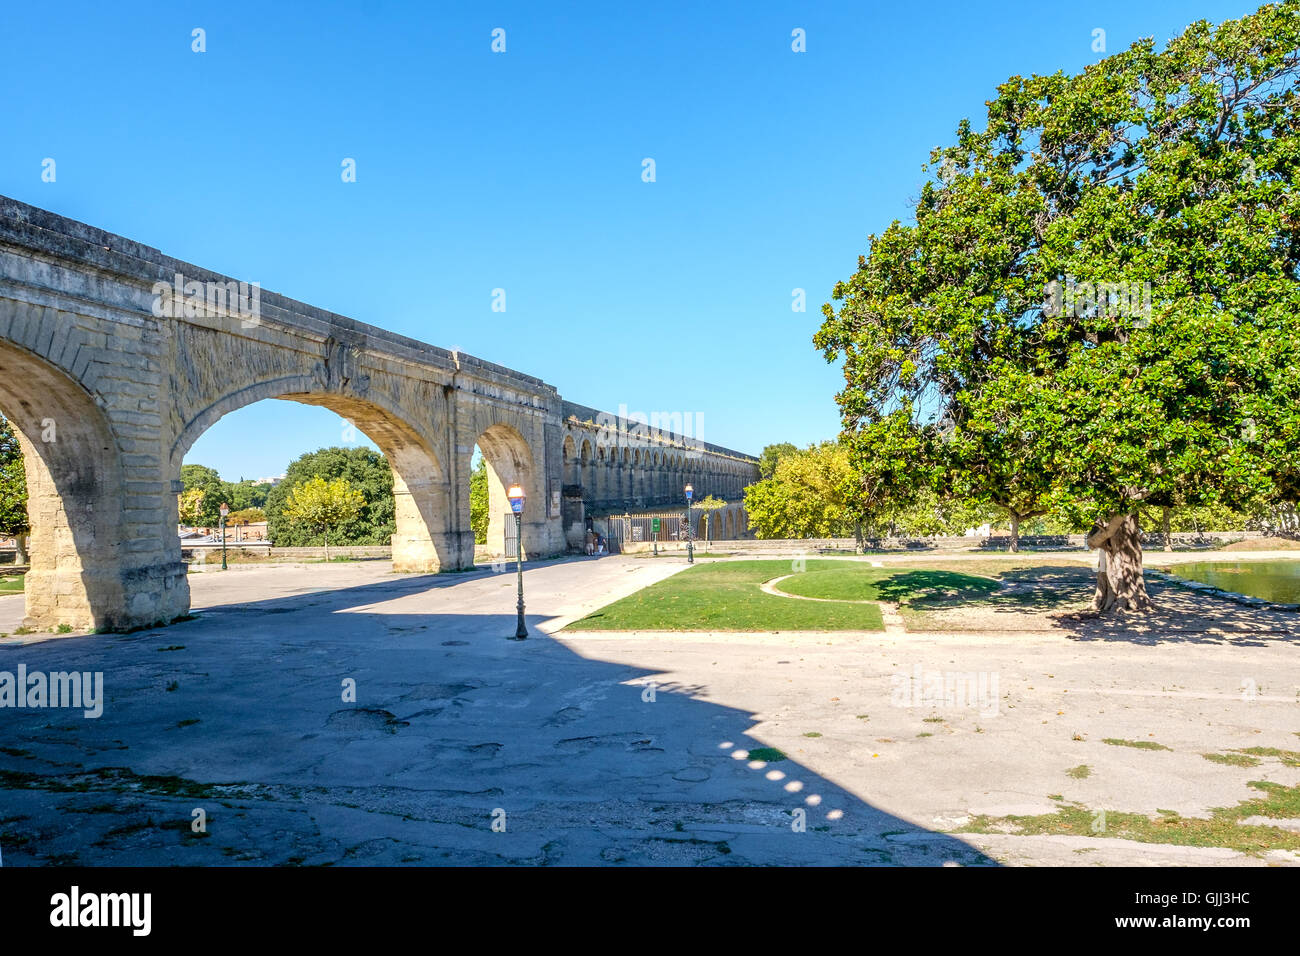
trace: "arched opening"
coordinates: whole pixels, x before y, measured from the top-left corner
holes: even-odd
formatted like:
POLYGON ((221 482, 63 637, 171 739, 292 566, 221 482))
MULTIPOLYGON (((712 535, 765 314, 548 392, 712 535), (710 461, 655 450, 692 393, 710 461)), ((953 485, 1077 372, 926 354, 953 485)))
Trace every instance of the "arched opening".
MULTIPOLYGON (((89 393, 62 370, 22 348, 0 341, 0 412, 12 423, 23 455, 28 504, 30 569, 25 576, 25 626, 42 630, 61 628, 113 630, 172 620, 189 608, 185 572, 177 557, 173 566, 166 561, 150 519, 125 520, 123 450, 104 413, 89 393)), ((156 508, 164 494, 155 472, 151 483, 142 466, 129 503, 133 514, 145 513, 147 503, 156 508)))
MULTIPOLYGON (((291 392, 273 395, 277 388, 250 388, 209 407, 185 427, 171 449, 172 478, 180 479, 182 462, 195 442, 217 422, 233 412, 245 410, 266 398, 327 409, 338 416, 339 437, 328 445, 345 447, 359 441, 356 432, 371 440, 386 459, 392 473, 392 533, 390 539, 394 571, 428 573, 467 566, 473 555, 463 555, 456 535, 451 532, 452 505, 448 475, 428 441, 394 411, 375 401, 331 393, 291 392)), ((169 504, 174 528, 177 517, 177 503, 173 495, 169 504)))
POLYGON ((488 493, 488 514, 486 552, 491 557, 513 557, 517 552, 515 519, 507 494, 510 487, 516 483, 523 489, 526 499, 522 522, 524 557, 538 554, 549 503, 544 500, 544 488, 535 469, 532 452, 523 437, 512 427, 497 423, 483 431, 475 444, 486 466, 488 493))
POLYGON ((563 469, 564 483, 572 485, 582 484, 575 444, 572 436, 566 434, 563 443, 563 469))
POLYGON ((584 438, 581 445, 580 454, 580 479, 578 483, 582 486, 584 498, 591 499, 594 495, 595 477, 591 442, 584 438))

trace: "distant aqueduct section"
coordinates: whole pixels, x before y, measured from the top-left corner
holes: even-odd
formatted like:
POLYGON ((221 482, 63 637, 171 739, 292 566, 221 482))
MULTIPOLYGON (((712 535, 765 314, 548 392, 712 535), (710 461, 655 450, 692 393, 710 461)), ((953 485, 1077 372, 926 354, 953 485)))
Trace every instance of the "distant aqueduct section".
POLYGON ((191 597, 176 530, 181 463, 196 439, 224 415, 263 399, 282 399, 326 407, 350 421, 384 452, 393 468, 397 520, 392 549, 395 571, 421 572, 469 568, 475 557, 468 496, 474 445, 489 463, 490 541, 504 541, 507 486, 518 482, 529 496, 521 533, 524 553, 544 557, 581 544, 585 515, 679 506, 684 484, 734 503, 759 475, 756 458, 567 402, 539 378, 364 324, 165 256, 156 249, 0 196, 0 412, 14 423, 25 458, 32 562, 26 581, 27 626, 124 629, 168 622, 187 613, 191 597))

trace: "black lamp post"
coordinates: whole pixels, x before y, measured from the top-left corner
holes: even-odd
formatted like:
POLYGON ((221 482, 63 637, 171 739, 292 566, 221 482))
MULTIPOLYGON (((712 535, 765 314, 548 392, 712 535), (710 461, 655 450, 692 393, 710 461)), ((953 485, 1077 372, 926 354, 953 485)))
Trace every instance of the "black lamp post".
POLYGON ((223 502, 219 507, 220 519, 220 526, 222 542, 222 570, 228 570, 227 563, 226 538, 226 520, 229 513, 229 506, 223 502))
POLYGON ((516 523, 517 569, 517 626, 515 635, 510 640, 522 640, 528 637, 525 623, 522 572, 522 535, 521 528, 522 514, 526 499, 523 489, 520 485, 514 484, 509 487, 507 494, 516 523))
POLYGON ((688 556, 688 564, 693 564, 693 531, 691 517, 691 505, 693 494, 693 488, 691 484, 687 484, 684 489, 687 506, 687 534, 688 556))

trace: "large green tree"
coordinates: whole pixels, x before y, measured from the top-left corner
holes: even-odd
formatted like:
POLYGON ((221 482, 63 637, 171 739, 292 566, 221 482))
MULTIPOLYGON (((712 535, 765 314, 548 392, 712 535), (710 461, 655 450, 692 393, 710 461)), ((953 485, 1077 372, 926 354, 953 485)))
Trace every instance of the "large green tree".
POLYGON ((744 502, 750 527, 759 539, 793 539, 860 535, 859 513, 856 509, 857 480, 850 466, 848 449, 837 442, 825 442, 783 456, 777 461, 773 476, 745 487, 744 502))
POLYGON ((799 449, 794 444, 787 442, 766 445, 760 455, 759 461, 760 479, 768 479, 774 475, 777 463, 783 457, 797 453, 799 449))
POLYGON ((183 487, 181 520, 186 523, 202 525, 216 525, 219 521, 219 508, 222 503, 228 504, 232 511, 238 511, 265 507, 272 485, 245 480, 237 482, 226 482, 221 479, 216 469, 204 465, 191 463, 182 466, 181 473, 183 487))
POLYGON ((23 457, 14 429, 8 421, 0 416, 0 536, 14 538, 17 546, 16 562, 23 565, 27 561, 26 542, 30 529, 28 521, 26 483, 23 457))
POLYGON ((364 503, 358 514, 331 532, 331 542, 340 545, 388 545, 395 530, 395 506, 392 492, 393 478, 390 466, 382 454, 364 447, 331 447, 304 454, 289 465, 285 478, 270 491, 264 508, 268 523, 268 536, 274 546, 307 546, 318 540, 318 535, 303 524, 289 521, 284 513, 286 502, 296 486, 318 476, 327 480, 340 478, 360 492, 364 503))
POLYGON ((243 480, 233 483, 224 483, 224 489, 225 499, 233 510, 241 511, 255 508, 259 509, 264 508, 270 492, 274 486, 268 483, 257 483, 250 480, 243 480))
POLYGON ((339 529, 357 519, 365 504, 362 494, 343 478, 325 479, 317 476, 296 484, 286 497, 281 514, 284 519, 312 534, 319 534, 324 538, 325 557, 328 562, 331 535, 337 536, 339 529))
POLYGON ((815 343, 829 360, 844 359, 845 386, 837 397, 852 458, 865 488, 891 493, 918 480, 992 502, 1016 487, 1092 528, 1088 543, 1104 553, 1094 603, 1097 611, 1150 607, 1143 580, 1138 510, 1175 503, 1236 506, 1279 491, 1300 472, 1300 287, 1300 208, 1294 187, 1300 175, 1300 113, 1297 108, 1300 3, 1288 0, 1226 24, 1195 23, 1161 49, 1149 38, 1074 75, 1013 77, 999 87, 982 130, 963 120, 953 144, 930 155, 939 176, 922 187, 912 223, 895 222, 871 241, 855 275, 836 286, 815 343), (986 475, 975 470, 986 459, 999 464, 986 475))
POLYGON ((186 502, 197 502, 197 509, 191 512, 188 520, 192 520, 194 524, 216 526, 220 519, 219 508, 222 503, 226 501, 227 483, 223 482, 215 469, 199 464, 183 464, 181 470, 181 476, 186 502))
POLYGON ((480 457, 470 476, 470 492, 471 526, 476 544, 486 544, 490 517, 489 490, 486 459, 480 457))

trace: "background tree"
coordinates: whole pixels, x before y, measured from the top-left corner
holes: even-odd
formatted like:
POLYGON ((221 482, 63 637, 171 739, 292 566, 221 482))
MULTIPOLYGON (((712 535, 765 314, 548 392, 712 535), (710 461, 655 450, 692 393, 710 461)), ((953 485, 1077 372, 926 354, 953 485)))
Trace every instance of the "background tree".
POLYGON ((800 450, 794 444, 786 442, 767 445, 762 451, 759 459, 760 479, 771 478, 774 474, 777 463, 782 457, 796 453, 800 450))
MULTIPOLYGON (((998 517, 998 510, 979 501, 969 502, 950 495, 938 495, 931 489, 925 488, 920 491, 909 506, 889 512, 883 518, 888 521, 888 536, 919 537, 937 535, 964 535, 967 530, 994 523, 998 517)), ((873 530, 884 532, 882 519, 871 522, 873 530)))
POLYGON ((1262 503, 1248 517, 1247 528, 1254 530, 1261 530, 1268 534, 1294 537, 1300 534, 1300 512, 1293 501, 1280 498, 1262 503))
POLYGON ((269 539, 274 546, 302 546, 312 543, 312 537, 303 527, 288 520, 282 512, 295 486, 315 477, 342 478, 362 494, 364 505, 358 514, 335 530, 333 538, 337 545, 389 545, 395 529, 395 507, 392 492, 393 480, 391 468, 383 455, 364 447, 331 447, 304 454, 289 465, 285 478, 270 491, 264 510, 267 515, 269 539))
POLYGON ((1105 552, 1093 605, 1099 612, 1150 607, 1143 580, 1138 508, 1180 495, 1189 505, 1238 504, 1275 492, 1283 475, 1297 474, 1296 399, 1300 397, 1297 268, 1300 263, 1300 208, 1291 185, 1300 172, 1296 82, 1300 3, 1289 0, 1220 26, 1195 22, 1159 52, 1148 38, 1074 76, 1013 77, 999 88, 981 132, 963 120, 954 144, 931 154, 942 175, 922 188, 912 225, 896 222, 876 237, 852 278, 837 284, 814 342, 830 362, 844 357, 845 387, 837 397, 852 458, 867 487, 918 472, 993 500, 994 489, 969 480, 969 465, 984 449, 1017 448, 1015 480, 1045 478, 1051 507, 1092 528, 1088 544, 1105 552))
POLYGON ((750 485, 745 490, 745 507, 748 513, 750 526, 758 538, 805 538, 849 536, 859 532, 860 516, 855 508, 857 479, 849 463, 848 448, 835 442, 824 442, 779 458, 772 477, 750 485))
POLYGON ((356 520, 365 506, 364 498, 360 491, 341 478, 326 480, 320 477, 314 477, 296 485, 286 499, 282 512, 284 518, 324 537, 325 557, 329 561, 329 543, 330 533, 356 520))
POLYGON ((178 495, 178 518, 181 523, 192 527, 200 523, 205 511, 205 495, 203 489, 195 487, 185 491, 178 495))
POLYGON ((192 492, 199 492, 187 500, 199 502, 198 510, 190 513, 190 520, 194 525, 216 526, 220 519, 219 508, 222 502, 227 500, 225 496, 227 485, 223 482, 215 469, 199 464, 183 464, 181 470, 181 477, 183 485, 182 495, 192 492))
POLYGON ((953 498, 986 506, 1005 516, 1008 522, 1010 552, 1018 553, 1021 523, 1047 514, 1051 508, 1052 477, 1034 451, 1039 435, 1026 426, 1027 416, 1023 407, 998 390, 992 390, 981 399, 973 399, 961 426, 941 435, 942 478, 951 483, 944 491, 953 498))
POLYGON ((28 564, 27 541, 30 530, 27 508, 27 495, 23 455, 12 425, 0 416, 0 536, 11 537, 15 540, 16 551, 15 564, 28 564))
POLYGON ((489 503, 489 492, 486 460, 480 456, 478 463, 471 472, 470 493, 471 526, 476 544, 486 544, 490 516, 489 503))
POLYGON ((256 483, 250 480, 241 480, 237 482, 223 482, 224 490, 224 499, 233 511, 241 511, 249 509, 264 509, 270 492, 275 485, 268 483, 256 483))

